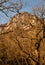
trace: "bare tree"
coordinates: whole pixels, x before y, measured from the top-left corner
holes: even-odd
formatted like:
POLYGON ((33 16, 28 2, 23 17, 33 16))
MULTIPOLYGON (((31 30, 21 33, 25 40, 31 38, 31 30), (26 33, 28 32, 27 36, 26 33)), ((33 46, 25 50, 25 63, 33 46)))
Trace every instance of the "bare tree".
POLYGON ((23 5, 22 0, 14 0, 13 2, 10 0, 1 0, 0 3, 0 11, 2 12, 7 16, 8 16, 7 13, 8 11, 8 13, 11 12, 15 12, 19 13, 20 9, 22 9, 23 5), (8 5, 7 3, 8 1, 8 5))
POLYGON ((7 16, 6 12, 3 10, 7 7, 6 6, 2 5, 8 2, 10 0, 0 0, 0 11, 6 15, 7 16))
POLYGON ((18 0, 14 3, 10 2, 11 3, 10 10, 10 11, 14 12, 13 11, 15 12, 15 10, 18 14, 21 8, 22 10, 23 5, 22 0, 18 0))
POLYGON ((44 19, 45 13, 45 5, 43 4, 38 6, 34 8, 33 9, 34 15, 35 15, 41 18, 42 19, 44 19))

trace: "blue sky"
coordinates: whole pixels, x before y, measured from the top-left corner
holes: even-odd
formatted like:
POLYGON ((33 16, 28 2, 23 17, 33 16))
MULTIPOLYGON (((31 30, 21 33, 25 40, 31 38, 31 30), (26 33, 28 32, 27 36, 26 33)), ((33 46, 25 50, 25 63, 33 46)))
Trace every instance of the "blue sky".
MULTIPOLYGON (((20 11, 21 12, 28 12, 32 13, 32 8, 38 5, 38 4, 42 4, 43 2, 43 0, 24 0, 22 1, 26 4, 25 5, 20 11)), ((9 19, 11 17, 14 15, 16 14, 14 13, 9 13, 9 17, 6 17, 5 14, 0 11, 0 24, 6 23, 9 19)))

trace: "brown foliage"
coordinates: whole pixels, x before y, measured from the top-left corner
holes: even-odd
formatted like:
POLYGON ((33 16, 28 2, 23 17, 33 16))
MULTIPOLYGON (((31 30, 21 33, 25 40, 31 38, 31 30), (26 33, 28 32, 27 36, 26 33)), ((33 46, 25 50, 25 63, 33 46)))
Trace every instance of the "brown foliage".
POLYGON ((41 22, 42 20, 37 17, 26 12, 25 13, 21 13, 16 15, 10 19, 8 23, 3 26, 5 27, 0 27, 1 31, 0 32, 0 60, 4 63, 8 63, 10 65, 10 64, 14 65, 11 63, 14 63, 16 65, 39 65, 37 64, 41 65, 44 64, 45 65, 45 61, 44 63, 45 59, 45 43, 44 45, 45 41, 45 37, 43 40, 43 24, 41 22), (22 63, 24 64, 21 64, 22 63))

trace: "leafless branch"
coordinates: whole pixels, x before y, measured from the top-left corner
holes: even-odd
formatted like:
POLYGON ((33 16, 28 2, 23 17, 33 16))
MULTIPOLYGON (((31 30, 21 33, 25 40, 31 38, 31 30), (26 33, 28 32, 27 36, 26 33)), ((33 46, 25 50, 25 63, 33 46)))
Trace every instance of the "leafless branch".
POLYGON ((17 1, 19 0, 17 0, 15 3, 14 1, 12 2, 9 0, 1 0, 0 3, 0 12, 1 10, 3 14, 4 13, 7 17, 7 15, 5 11, 6 10, 10 12, 15 12, 19 13, 20 9, 22 9, 23 5, 23 4, 22 0, 17 1), (3 4, 5 3, 6 4, 8 1, 9 5, 8 4, 6 5, 3 4))

